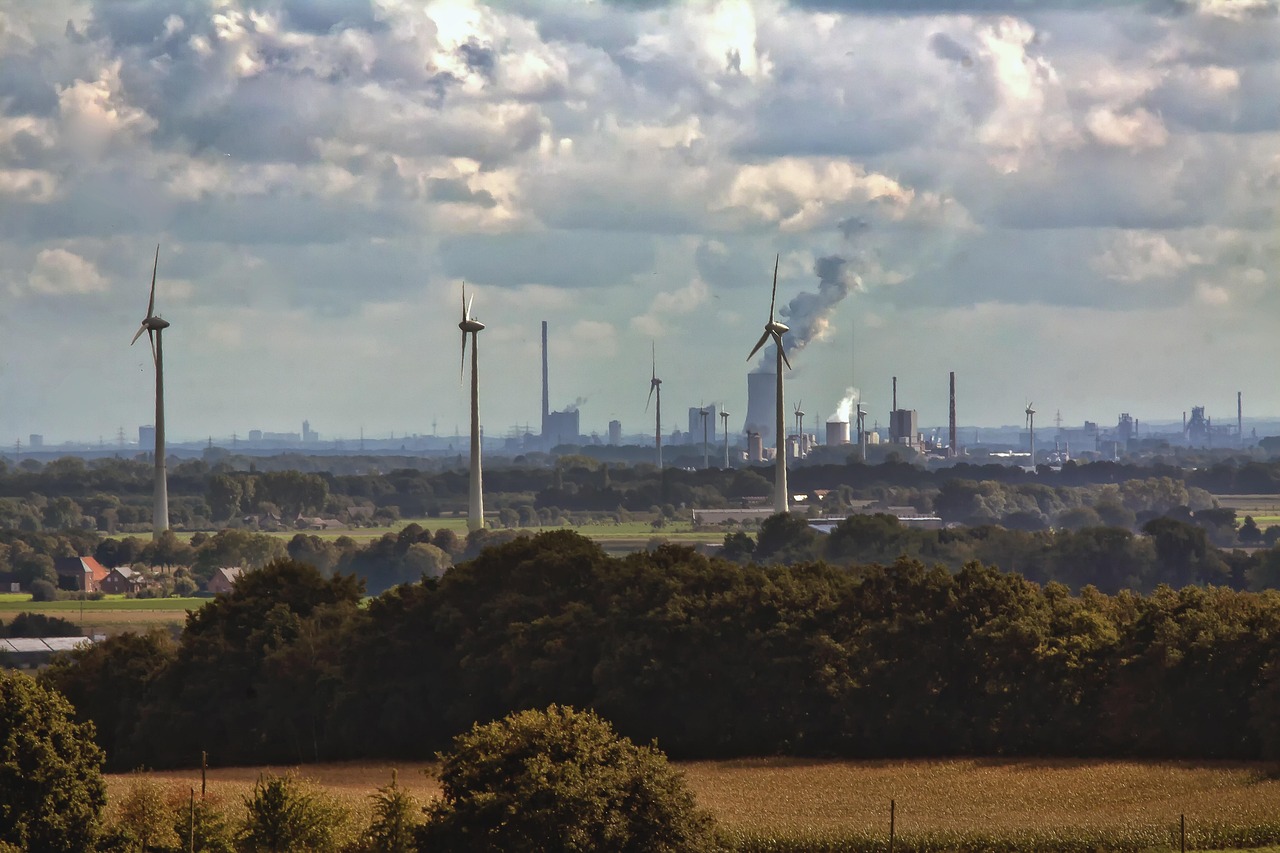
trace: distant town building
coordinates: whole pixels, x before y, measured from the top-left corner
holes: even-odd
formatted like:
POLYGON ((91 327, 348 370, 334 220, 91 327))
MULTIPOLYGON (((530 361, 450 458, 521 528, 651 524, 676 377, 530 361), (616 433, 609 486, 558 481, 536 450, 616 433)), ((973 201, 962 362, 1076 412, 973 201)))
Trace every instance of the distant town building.
POLYGON ((140 449, 154 448, 156 439, 156 431, 154 425, 145 425, 138 428, 138 443, 140 449))
POLYGON ((609 444, 616 446, 622 444, 622 426, 620 420, 611 420, 608 426, 609 444))
POLYGON ((29 448, 36 449, 43 447, 43 435, 39 434, 29 434, 29 448))

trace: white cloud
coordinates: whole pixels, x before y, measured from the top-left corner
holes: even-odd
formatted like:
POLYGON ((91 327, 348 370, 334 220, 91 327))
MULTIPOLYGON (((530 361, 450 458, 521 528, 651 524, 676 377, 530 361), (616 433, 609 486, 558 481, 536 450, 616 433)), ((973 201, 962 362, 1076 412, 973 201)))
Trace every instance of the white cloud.
POLYGON ((70 251, 58 248, 40 250, 27 278, 25 291, 38 296, 74 296, 106 292, 109 288, 109 283, 92 262, 70 251))

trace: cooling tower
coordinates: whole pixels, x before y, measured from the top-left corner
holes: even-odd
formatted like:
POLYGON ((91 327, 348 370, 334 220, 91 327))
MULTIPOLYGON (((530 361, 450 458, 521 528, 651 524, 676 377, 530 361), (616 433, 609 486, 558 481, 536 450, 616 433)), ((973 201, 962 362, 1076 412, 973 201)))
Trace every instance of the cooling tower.
POLYGON ((776 374, 772 372, 754 372, 748 374, 748 405, 743 431, 747 433, 759 433, 763 446, 773 446, 775 439, 776 401, 776 374))
POLYGON ((827 446, 836 446, 850 443, 850 423, 842 421, 828 421, 826 424, 826 442, 827 446))

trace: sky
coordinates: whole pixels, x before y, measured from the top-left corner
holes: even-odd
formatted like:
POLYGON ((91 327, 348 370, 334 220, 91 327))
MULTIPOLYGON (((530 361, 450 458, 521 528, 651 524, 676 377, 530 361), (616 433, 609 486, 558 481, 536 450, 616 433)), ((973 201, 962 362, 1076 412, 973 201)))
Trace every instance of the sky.
POLYGON ((157 312, 173 324, 164 334, 167 426, 172 441, 300 429, 303 418, 324 438, 466 432, 469 388, 460 381, 462 283, 480 321, 481 418, 490 437, 540 420, 540 320, 551 323, 551 407, 580 406, 583 432, 652 429, 650 347, 663 390, 664 431, 686 425, 685 409, 709 402, 745 414, 747 356, 767 321, 775 257, 780 318, 789 325, 788 409, 800 400, 811 424, 831 414, 849 386, 860 387, 870 424, 888 422, 891 376, 924 425, 946 422, 948 371, 956 371, 961 424, 1019 424, 1030 401, 1044 422, 1177 419, 1194 404, 1231 420, 1241 390, 1247 415, 1280 415, 1280 280, 1280 0, 1155 0, 1131 3, 1054 0, 723 0, 716 2, 175 0, 0 2, 0 443, 112 439, 153 421, 154 366, 145 340, 129 344, 144 314, 158 244, 157 312))

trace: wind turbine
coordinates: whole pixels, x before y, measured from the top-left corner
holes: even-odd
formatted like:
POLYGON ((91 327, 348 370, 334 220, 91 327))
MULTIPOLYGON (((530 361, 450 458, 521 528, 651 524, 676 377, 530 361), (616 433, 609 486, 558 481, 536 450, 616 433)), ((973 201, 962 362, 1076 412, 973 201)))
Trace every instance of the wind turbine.
POLYGON ((159 246, 157 244, 147 313, 131 342, 135 343, 145 331, 150 341, 156 373, 155 403, 156 407, 155 422, 153 538, 158 539, 169 528, 165 455, 162 331, 171 324, 155 314, 155 293, 159 246))
POLYGON ((460 381, 465 370, 468 333, 472 337, 471 382, 470 480, 468 515, 468 531, 474 532, 484 527, 480 424, 478 398, 478 332, 486 327, 472 316, 471 309, 474 302, 474 293, 468 302, 463 282, 462 291, 462 320, 458 325, 462 333, 462 362, 460 366, 460 381))
POLYGON ((797 457, 800 458, 803 454, 804 445, 803 420, 805 414, 802 409, 802 402, 797 402, 794 407, 794 413, 796 418, 797 428, 797 457))
POLYGON ((859 402, 856 408, 856 416, 858 435, 858 439, 862 461, 866 463, 866 444, 865 421, 866 411, 859 402))
POLYGON ((661 393, 660 388, 662 381, 656 375, 656 344, 653 343, 650 392, 646 402, 646 413, 648 408, 649 402, 653 400, 656 390, 656 415, 655 442, 657 457, 657 464, 660 470, 662 469, 661 418, 661 393))
POLYGON ((722 408, 720 412, 720 416, 722 420, 722 429, 724 436, 724 445, 725 467, 726 471, 730 468, 729 447, 729 441, 728 420, 731 414, 722 408))
POLYGON ((784 438, 785 425, 784 420, 783 367, 791 368, 783 348, 782 335, 789 331, 789 327, 775 320, 774 313, 779 255, 775 259, 775 265, 769 319, 764 328, 764 332, 748 357, 749 361, 772 337, 776 346, 776 375, 775 468, 775 513, 785 513, 789 511, 784 438))
POLYGON ((709 412, 705 406, 700 406, 699 413, 701 418, 704 435, 703 439, 704 459, 704 469, 709 469, 708 431, 707 423, 709 412))
POLYGON ((1025 411, 1026 421, 1029 431, 1030 459, 1030 469, 1033 473, 1036 469, 1035 460, 1034 423, 1035 410, 1033 408, 1033 404, 1029 402, 1025 411))

